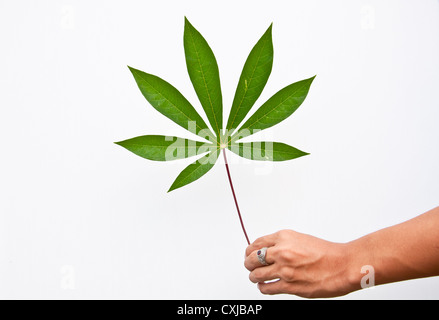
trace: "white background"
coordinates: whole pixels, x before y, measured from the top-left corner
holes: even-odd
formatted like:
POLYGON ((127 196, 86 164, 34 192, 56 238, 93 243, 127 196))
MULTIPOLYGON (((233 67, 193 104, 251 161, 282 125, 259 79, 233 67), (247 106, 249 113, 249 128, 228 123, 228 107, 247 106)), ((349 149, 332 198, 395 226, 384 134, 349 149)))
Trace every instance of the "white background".
MULTIPOLYGON (((0 178, 0 298, 81 299, 175 299, 297 299, 293 296, 262 296, 251 282, 243 265, 246 243, 241 231, 222 160, 200 181, 170 193, 166 192, 179 172, 194 159, 163 163, 144 160, 112 143, 143 134, 171 134, 190 137, 186 132, 152 108, 141 95, 126 65, 153 73, 172 83, 202 112, 186 71, 182 40, 185 15, 206 38, 219 61, 226 120, 239 75, 249 51, 272 21, 275 56, 272 75, 255 108, 285 85, 317 74, 307 100, 291 118, 264 133, 266 137, 292 145, 312 154, 293 161, 271 164, 241 161, 229 153, 233 179, 250 239, 288 228, 336 242, 346 242, 421 214, 439 204, 439 58, 439 2, 431 0, 415 1, 141 1, 50 1, 0 1, 0 135, 1 139, 0 178)), ((439 277, 385 285, 353 293, 340 299, 439 299, 439 277)))

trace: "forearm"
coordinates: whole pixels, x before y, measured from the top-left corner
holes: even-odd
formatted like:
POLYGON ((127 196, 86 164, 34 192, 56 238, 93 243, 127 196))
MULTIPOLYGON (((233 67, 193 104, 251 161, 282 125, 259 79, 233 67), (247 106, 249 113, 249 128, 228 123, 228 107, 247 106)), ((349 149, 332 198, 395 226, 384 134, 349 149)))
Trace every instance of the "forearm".
POLYGON ((375 284, 381 284, 417 278, 433 276, 439 275, 439 206, 417 217, 403 223, 372 233, 347 244, 349 255, 350 266, 349 271, 349 278, 354 290, 360 289, 361 278, 365 275, 360 272, 363 266, 368 265, 372 266, 374 270, 375 284))
POLYGON ((423 277, 439 275, 439 207, 408 221, 373 233, 348 243, 335 243, 290 230, 284 230, 259 238, 247 247, 246 252, 245 266, 250 272, 250 280, 258 285, 259 290, 265 294, 289 293, 305 297, 331 297, 343 295, 362 288, 362 284, 371 285, 370 280, 374 279, 374 284, 381 284, 423 277), (268 247, 266 254, 266 261, 269 265, 262 265, 258 257, 260 248, 268 247), (366 269, 370 274, 363 274, 364 266, 372 266, 366 269), (369 282, 361 281, 368 275, 369 282), (265 282, 274 279, 278 281, 265 282))

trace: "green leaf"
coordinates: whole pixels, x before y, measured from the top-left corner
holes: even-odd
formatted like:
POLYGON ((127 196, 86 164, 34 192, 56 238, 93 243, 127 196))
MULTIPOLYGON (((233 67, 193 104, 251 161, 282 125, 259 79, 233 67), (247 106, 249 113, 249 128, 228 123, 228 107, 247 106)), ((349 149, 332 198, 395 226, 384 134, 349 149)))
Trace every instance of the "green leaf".
POLYGON ((187 68, 190 78, 199 99, 210 123, 214 131, 219 139, 222 127, 222 96, 220 82, 218 65, 214 55, 208 44, 201 34, 191 25, 189 21, 185 17, 184 39, 184 46, 187 68))
POLYGON ((235 141, 247 136, 251 135, 259 131, 273 126, 288 118, 291 114, 295 112, 305 99, 308 93, 311 84, 316 76, 292 84, 280 90, 263 104, 241 127, 238 132, 232 136, 231 141, 235 141))
POLYGON ((260 141, 255 142, 243 143, 233 143, 228 147, 231 151, 240 156, 251 160, 270 161, 283 161, 290 160, 304 156, 309 154, 298 149, 283 143, 276 142, 260 141))
POLYGON ((273 59, 272 28, 272 24, 270 26, 251 51, 244 65, 238 84, 235 94, 232 106, 226 127, 229 135, 236 129, 245 117, 261 94, 268 80, 272 69, 273 59))
POLYGON ((212 142, 216 141, 216 138, 201 117, 194 108, 182 94, 173 86, 164 80, 158 77, 133 68, 129 67, 141 92, 155 109, 182 127, 212 142))
POLYGON ((139 156, 150 160, 159 161, 170 161, 195 156, 208 151, 216 145, 186 139, 173 136, 153 135, 146 135, 133 138, 118 142, 114 142, 139 156))
POLYGON ((169 192, 182 187, 200 178, 208 172, 215 164, 218 158, 221 149, 217 149, 209 153, 188 166, 180 173, 173 183, 168 191, 169 192))

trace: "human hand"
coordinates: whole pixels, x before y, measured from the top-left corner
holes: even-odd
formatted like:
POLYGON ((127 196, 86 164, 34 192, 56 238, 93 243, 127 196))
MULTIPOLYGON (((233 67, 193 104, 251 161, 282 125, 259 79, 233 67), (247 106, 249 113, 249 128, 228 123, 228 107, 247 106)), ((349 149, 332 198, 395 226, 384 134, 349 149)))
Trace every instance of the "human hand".
POLYGON ((311 298, 340 296, 355 290, 356 286, 350 280, 349 269, 350 255, 346 244, 329 242, 315 237, 290 230, 284 230, 259 238, 247 247, 244 266, 250 271, 250 280, 254 283, 258 283, 259 290, 264 294, 273 294, 286 293, 311 298), (267 266, 262 265, 257 256, 257 251, 264 247, 268 247, 266 254, 267 266), (278 279, 269 283, 264 281, 278 279))

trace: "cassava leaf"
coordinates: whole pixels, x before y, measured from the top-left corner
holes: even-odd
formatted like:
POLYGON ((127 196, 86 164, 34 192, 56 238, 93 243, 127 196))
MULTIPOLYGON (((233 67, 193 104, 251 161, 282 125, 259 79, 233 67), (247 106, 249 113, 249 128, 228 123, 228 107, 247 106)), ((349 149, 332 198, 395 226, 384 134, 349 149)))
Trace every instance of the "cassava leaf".
POLYGON ((232 134, 245 117, 261 94, 268 80, 272 69, 273 59, 272 28, 272 24, 270 26, 251 51, 244 65, 238 84, 229 116, 226 128, 228 130, 228 134, 232 134))
POLYGON ((231 151, 240 156, 251 160, 270 161, 283 161, 290 160, 304 156, 309 154, 298 149, 283 143, 267 141, 256 141, 258 142, 238 143, 233 143, 228 147, 231 151))
POLYGON ((185 17, 184 40, 184 48, 188 73, 197 95, 212 127, 219 140, 222 127, 222 111, 223 107, 218 65, 215 57, 207 42, 199 32, 189 22, 185 17))
POLYGON ((194 108, 182 94, 173 86, 164 80, 158 77, 133 68, 129 67, 140 90, 145 97, 155 109, 182 127, 212 142, 216 141, 216 138, 201 117, 194 108))
POLYGON ((209 151, 209 148, 217 147, 216 145, 204 143, 205 142, 195 141, 174 136, 152 135, 146 135, 129 139, 115 143, 123 147, 139 156, 150 160, 159 161, 168 161, 191 157, 209 151))
POLYGON ((253 47, 246 60, 239 79, 226 127, 223 134, 222 96, 218 65, 215 56, 204 37, 195 29, 185 17, 184 38, 184 49, 188 74, 208 120, 208 125, 185 97, 169 83, 158 77, 129 67, 143 95, 155 109, 179 125, 212 143, 204 143, 183 138, 154 135, 140 136, 115 143, 140 156, 155 161, 168 161, 202 155, 199 159, 182 170, 169 188, 169 192, 194 182, 210 171, 215 164, 221 151, 223 152, 225 166, 233 197, 244 234, 249 245, 250 241, 244 226, 233 185, 226 154, 226 148, 244 158, 263 161, 286 161, 307 155, 309 154, 284 143, 268 141, 246 142, 237 142, 238 140, 275 125, 289 117, 304 101, 315 76, 292 84, 280 90, 269 99, 241 125, 266 85, 272 69, 273 59, 272 24, 253 47))
POLYGON ((221 149, 217 149, 207 154, 185 168, 177 177, 173 183, 168 191, 169 192, 182 187, 200 178, 208 172, 215 164, 218 158, 221 149))
POLYGON ((295 112, 305 99, 308 93, 311 84, 315 77, 296 82, 280 90, 265 102, 241 127, 238 132, 233 135, 231 139, 232 142, 253 134, 261 130, 274 126, 287 118, 294 112, 295 112))
MULTIPOLYGON (((184 38, 184 47, 187 70, 194 88, 209 121, 206 123, 187 99, 174 87, 163 79, 136 69, 129 67, 143 95, 155 109, 182 127, 213 143, 205 143, 182 138, 157 135, 147 135, 121 141, 115 143, 140 156, 155 161, 167 161, 202 155, 199 159, 188 166, 179 174, 167 192, 184 186, 195 181, 207 173, 214 165, 222 149, 226 148, 245 158, 264 161, 282 161, 294 159, 309 154, 284 143, 265 141, 238 143, 239 139, 253 134, 258 131, 274 126, 290 116, 305 100, 314 77, 294 83, 280 90, 269 99, 241 125, 263 90, 271 73, 273 60, 272 24, 253 47, 246 60, 239 79, 230 113, 227 122, 226 131, 228 142, 223 136, 222 95, 218 65, 213 52, 205 39, 185 17, 184 38)), ((239 209, 233 189, 226 158, 226 151, 223 149, 226 167, 239 215, 239 209)))

